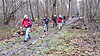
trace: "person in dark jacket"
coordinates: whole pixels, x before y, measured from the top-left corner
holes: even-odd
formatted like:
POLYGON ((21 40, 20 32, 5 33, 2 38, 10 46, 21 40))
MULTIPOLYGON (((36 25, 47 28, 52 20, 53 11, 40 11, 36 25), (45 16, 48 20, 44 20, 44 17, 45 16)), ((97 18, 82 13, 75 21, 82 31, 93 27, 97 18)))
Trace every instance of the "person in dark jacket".
POLYGON ((53 17, 53 28, 56 27, 57 27, 57 16, 55 14, 53 17))
POLYGON ((50 20, 48 16, 47 15, 44 19, 45 23, 44 32, 46 32, 46 27, 48 32, 49 27, 48 26, 50 20))
POLYGON ((66 16, 63 16, 63 20, 65 24, 66 16))

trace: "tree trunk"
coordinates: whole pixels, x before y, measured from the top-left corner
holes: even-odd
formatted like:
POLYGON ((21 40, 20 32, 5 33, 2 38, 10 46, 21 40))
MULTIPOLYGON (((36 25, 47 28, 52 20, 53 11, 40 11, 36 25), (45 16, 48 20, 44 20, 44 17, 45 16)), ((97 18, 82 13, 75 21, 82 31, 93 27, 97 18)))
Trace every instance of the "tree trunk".
POLYGON ((56 15, 56 0, 54 0, 53 6, 52 17, 55 15, 56 15))
POLYGON ((46 8, 46 12, 45 12, 47 17, 48 15, 49 17, 48 6, 48 0, 46 0, 45 2, 46 6, 45 4, 46 8))
POLYGON ((37 0, 37 14, 38 22, 40 17, 39 14, 39 1, 37 0))
POLYGON ((71 0, 69 0, 69 6, 68 17, 69 19, 70 13, 70 8, 71 0))
POLYGON ((32 8, 30 0, 29 0, 30 8, 31 15, 34 22, 34 18, 32 8))
POLYGON ((6 20, 5 9, 5 0, 2 0, 3 6, 3 11, 4 23, 4 25, 6 20))

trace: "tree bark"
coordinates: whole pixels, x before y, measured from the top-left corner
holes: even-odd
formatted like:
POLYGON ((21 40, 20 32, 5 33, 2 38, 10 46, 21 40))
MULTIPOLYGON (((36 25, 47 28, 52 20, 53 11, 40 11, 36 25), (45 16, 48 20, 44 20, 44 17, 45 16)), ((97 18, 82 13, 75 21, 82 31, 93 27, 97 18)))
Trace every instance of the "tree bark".
POLYGON ((68 17, 69 19, 70 14, 70 10, 71 4, 71 0, 69 0, 69 6, 68 17))
POLYGON ((52 17, 55 15, 56 15, 56 0, 54 0, 53 6, 52 17))
POLYGON ((29 0, 30 10, 33 21, 34 21, 34 18, 32 8, 30 0, 29 0))
POLYGON ((5 12, 5 0, 2 0, 3 6, 3 11, 4 23, 5 24, 6 17, 5 12))

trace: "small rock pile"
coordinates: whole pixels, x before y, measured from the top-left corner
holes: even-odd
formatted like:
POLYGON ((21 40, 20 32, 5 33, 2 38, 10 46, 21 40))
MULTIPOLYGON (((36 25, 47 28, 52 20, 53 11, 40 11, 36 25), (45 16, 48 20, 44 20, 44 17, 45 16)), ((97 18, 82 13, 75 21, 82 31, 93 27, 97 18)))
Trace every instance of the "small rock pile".
POLYGON ((21 35, 25 35, 26 32, 24 31, 17 31, 19 32, 15 32, 13 35, 13 37, 20 37, 21 35))

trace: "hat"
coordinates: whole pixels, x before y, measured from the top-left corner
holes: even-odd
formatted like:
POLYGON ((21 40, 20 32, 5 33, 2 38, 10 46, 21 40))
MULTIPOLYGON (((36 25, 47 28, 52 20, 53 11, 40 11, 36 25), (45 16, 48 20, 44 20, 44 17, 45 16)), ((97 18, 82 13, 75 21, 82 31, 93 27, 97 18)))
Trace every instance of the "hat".
POLYGON ((56 16, 55 14, 54 16, 56 16))
POLYGON ((26 15, 24 15, 24 18, 29 17, 26 15))
POLYGON ((58 16, 61 17, 61 15, 58 16))

